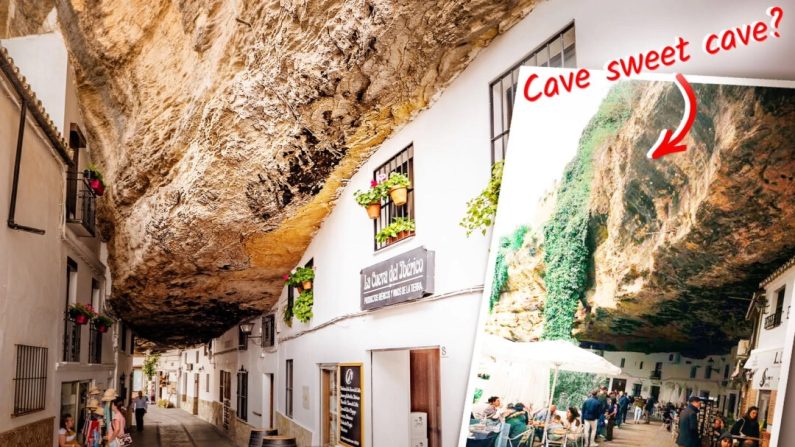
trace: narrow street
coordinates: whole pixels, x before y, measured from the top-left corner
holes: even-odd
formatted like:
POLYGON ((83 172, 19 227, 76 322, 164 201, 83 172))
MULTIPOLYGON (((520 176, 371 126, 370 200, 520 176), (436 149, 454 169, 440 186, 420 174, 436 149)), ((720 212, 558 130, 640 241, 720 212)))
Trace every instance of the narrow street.
POLYGON ((650 424, 634 424, 630 423, 621 426, 621 428, 614 429, 614 440, 607 442, 600 442, 598 446, 615 447, 639 447, 644 446, 667 447, 677 447, 670 432, 665 430, 660 422, 653 422, 650 424))
POLYGON ((145 417, 145 427, 143 432, 136 432, 134 417, 130 426, 134 445, 142 447, 234 447, 233 443, 214 426, 205 421, 182 410, 174 408, 167 409, 150 406, 145 417))

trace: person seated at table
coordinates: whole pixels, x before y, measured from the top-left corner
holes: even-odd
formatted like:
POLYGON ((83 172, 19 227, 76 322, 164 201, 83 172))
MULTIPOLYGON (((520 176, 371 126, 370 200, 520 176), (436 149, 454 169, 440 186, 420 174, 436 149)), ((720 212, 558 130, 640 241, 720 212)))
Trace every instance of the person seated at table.
POLYGON ((548 428, 547 438, 552 441, 557 441, 561 440, 566 432, 562 419, 560 415, 554 414, 551 419, 548 428))
POLYGON ((731 433, 727 432, 726 432, 722 434, 718 440, 717 447, 732 447, 732 440, 731 433))
POLYGON ((554 415, 557 410, 556 404, 552 404, 547 408, 543 408, 537 411, 533 416, 533 421, 546 422, 548 414, 554 415))
POLYGON ((510 425, 509 438, 513 439, 517 437, 528 430, 529 419, 529 415, 522 403, 516 403, 510 411, 506 411, 504 418, 506 423, 510 425))
POLYGON ((481 411, 482 419, 501 420, 501 415, 499 410, 501 406, 501 402, 499 396, 491 396, 488 400, 488 405, 481 411))
MULTIPOLYGON (((758 420, 758 408, 754 406, 749 408, 744 416, 736 422, 732 427, 730 433, 736 436, 743 436, 755 438, 760 438, 760 430, 758 420)), ((742 447, 759 447, 758 441, 752 440, 743 440, 741 444, 742 447)))
POLYGON ((712 440, 718 440, 722 435, 725 431, 725 422, 721 416, 716 416, 711 426, 712 440))

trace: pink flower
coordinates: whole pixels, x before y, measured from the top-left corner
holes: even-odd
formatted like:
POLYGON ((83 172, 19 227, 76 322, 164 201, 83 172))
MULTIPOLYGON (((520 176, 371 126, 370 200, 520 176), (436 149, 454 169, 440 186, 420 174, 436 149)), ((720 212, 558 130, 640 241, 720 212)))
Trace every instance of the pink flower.
POLYGON ((376 187, 378 184, 379 183, 375 180, 371 180, 370 186, 372 187, 376 187))
POLYGON ((284 281, 288 281, 289 279, 289 275, 285 274, 282 277, 284 281))

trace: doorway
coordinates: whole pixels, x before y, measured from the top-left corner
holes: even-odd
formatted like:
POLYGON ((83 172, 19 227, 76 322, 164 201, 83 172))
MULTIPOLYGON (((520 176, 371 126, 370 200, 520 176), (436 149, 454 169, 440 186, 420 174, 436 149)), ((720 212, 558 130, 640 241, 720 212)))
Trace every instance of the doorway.
POLYGON ((660 386, 651 386, 651 391, 650 393, 655 402, 659 402, 660 386))
POLYGON ((199 413, 199 374, 194 372, 194 389, 193 398, 192 415, 198 415, 199 413))
POLYGON ((274 421, 273 417, 274 411, 274 375, 266 372, 263 376, 263 408, 264 412, 262 418, 263 418, 262 422, 263 426, 270 428, 274 428, 274 421))
POLYGON ((321 446, 337 446, 336 438, 337 415, 337 365, 322 365, 321 370, 321 446))
POLYGON ((221 401, 223 409, 222 410, 222 425, 224 430, 228 431, 230 427, 231 413, 231 372, 221 370, 220 375, 220 388, 219 397, 221 401))
POLYGON ((632 395, 636 397, 639 397, 641 394, 642 388, 642 384, 640 383, 635 383, 634 385, 633 383, 633 388, 632 395))
POLYGON ((428 447, 441 447, 441 420, 440 351, 437 347, 431 349, 416 349, 410 351, 410 377, 411 399, 411 411, 426 413, 428 447))
POLYGON ((625 392, 626 390, 626 383, 627 383, 626 379, 613 379, 612 384, 611 391, 619 392, 620 391, 625 392))

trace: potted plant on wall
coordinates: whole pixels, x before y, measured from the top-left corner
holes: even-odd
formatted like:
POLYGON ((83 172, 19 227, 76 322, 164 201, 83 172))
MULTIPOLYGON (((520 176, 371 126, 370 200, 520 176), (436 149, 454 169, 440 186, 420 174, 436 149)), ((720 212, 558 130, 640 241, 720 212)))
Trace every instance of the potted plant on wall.
POLYGON ((292 282, 296 285, 300 285, 301 291, 311 290, 313 286, 313 282, 315 275, 313 268, 309 267, 298 267, 292 276, 292 282))
POLYGON ((313 293, 311 289, 309 290, 304 290, 295 301, 293 308, 293 313, 297 320, 306 324, 313 316, 312 310, 313 304, 313 293))
POLYGON ((359 205, 365 208, 370 219, 376 219, 380 216, 381 208, 381 202, 386 196, 386 184, 372 179, 369 190, 363 192, 361 190, 354 192, 354 198, 359 205))
POLYGON ((89 188, 98 196, 102 196, 104 194, 105 186, 102 175, 96 166, 90 163, 85 171, 84 169, 84 177, 88 183, 89 188))
POLYGON ((411 185, 410 179, 404 174, 397 172, 392 172, 389 177, 384 183, 389 192, 390 197, 393 203, 397 206, 403 206, 407 201, 407 197, 408 189, 411 185))
POLYGON ((79 325, 83 325, 88 323, 90 321, 97 315, 92 306, 80 303, 76 303, 69 306, 69 310, 68 311, 70 319, 79 325))
POLYGON ((106 333, 108 329, 112 326, 114 320, 109 317, 102 315, 97 314, 93 319, 92 322, 97 331, 101 333, 106 333))
POLYGON ((415 231, 415 223, 411 218, 398 217, 393 220, 391 224, 379 231, 376 235, 376 240, 381 244, 387 243, 391 244, 408 237, 415 231))

